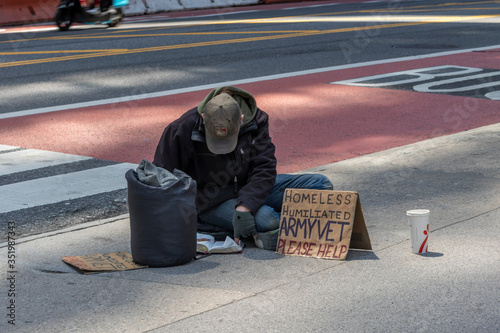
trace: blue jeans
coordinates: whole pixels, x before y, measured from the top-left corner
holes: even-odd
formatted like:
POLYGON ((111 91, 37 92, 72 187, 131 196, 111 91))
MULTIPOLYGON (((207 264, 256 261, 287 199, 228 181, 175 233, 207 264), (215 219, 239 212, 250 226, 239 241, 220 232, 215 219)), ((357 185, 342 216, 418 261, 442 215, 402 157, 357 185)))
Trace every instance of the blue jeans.
MULTIPOLYGON (((327 177, 319 174, 302 174, 298 175, 278 174, 274 186, 264 204, 259 209, 255 215, 256 228, 257 232, 264 232, 278 229, 280 221, 280 214, 284 192, 286 188, 312 189, 327 190, 333 190, 333 185, 327 177)), ((229 230, 233 230, 232 220, 236 205, 238 199, 234 198, 226 201, 214 208, 204 213, 199 216, 202 222, 215 225, 229 230)))

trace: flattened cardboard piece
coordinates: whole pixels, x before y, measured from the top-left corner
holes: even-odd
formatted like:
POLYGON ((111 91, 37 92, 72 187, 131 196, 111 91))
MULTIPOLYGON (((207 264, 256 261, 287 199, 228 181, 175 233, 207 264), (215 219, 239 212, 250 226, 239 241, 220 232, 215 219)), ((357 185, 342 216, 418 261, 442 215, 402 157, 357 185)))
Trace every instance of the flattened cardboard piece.
POLYGON ((359 193, 356 204, 356 209, 354 218, 352 234, 351 237, 350 248, 356 249, 367 250, 372 250, 371 242, 367 231, 366 222, 364 216, 363 210, 361 205, 359 193))
POLYGON ((100 254, 93 254, 81 256, 66 256, 62 258, 62 260, 84 274, 91 274, 103 272, 121 271, 145 268, 149 266, 136 264, 133 260, 131 254, 124 252, 112 252, 114 253, 100 254))
POLYGON ((314 190, 304 189, 286 189, 284 196, 281 214, 280 231, 276 252, 287 255, 311 257, 330 259, 345 260, 349 248, 368 250, 372 249, 358 193, 347 191, 314 190))

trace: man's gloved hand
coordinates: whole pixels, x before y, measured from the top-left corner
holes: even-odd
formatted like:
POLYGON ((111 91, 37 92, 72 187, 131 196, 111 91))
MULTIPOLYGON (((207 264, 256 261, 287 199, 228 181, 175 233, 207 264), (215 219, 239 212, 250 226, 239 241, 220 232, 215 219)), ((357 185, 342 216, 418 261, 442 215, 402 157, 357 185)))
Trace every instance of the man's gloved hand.
POLYGON ((251 237, 252 236, 257 235, 255 224, 255 219, 250 211, 246 212, 235 210, 233 216, 233 220, 234 236, 235 240, 239 240, 241 238, 251 237))

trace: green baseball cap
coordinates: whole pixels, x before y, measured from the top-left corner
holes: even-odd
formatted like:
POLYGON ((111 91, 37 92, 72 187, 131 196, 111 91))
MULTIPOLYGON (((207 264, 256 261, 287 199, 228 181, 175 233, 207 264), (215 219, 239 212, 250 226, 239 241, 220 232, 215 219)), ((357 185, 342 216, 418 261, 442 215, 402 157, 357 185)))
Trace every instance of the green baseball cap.
POLYGON ((241 120, 241 110, 236 100, 226 93, 221 93, 208 101, 203 110, 206 138, 208 149, 215 154, 226 154, 232 152, 236 148, 241 120))

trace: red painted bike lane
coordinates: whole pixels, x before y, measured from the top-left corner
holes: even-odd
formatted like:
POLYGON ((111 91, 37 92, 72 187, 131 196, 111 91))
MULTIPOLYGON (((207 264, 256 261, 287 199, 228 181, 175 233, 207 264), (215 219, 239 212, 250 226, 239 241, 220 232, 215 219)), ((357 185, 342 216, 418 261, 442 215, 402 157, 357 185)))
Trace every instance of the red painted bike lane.
MULTIPOLYGON (((490 69, 500 69, 500 49, 481 52, 473 52, 415 60, 372 65, 238 85, 255 96, 258 106, 270 115, 270 133, 277 147, 278 171, 282 173, 298 171, 428 139, 500 122, 500 101, 478 98, 388 89, 329 84, 331 82, 406 70, 445 65, 463 66, 490 69)), ((133 101, 0 120, 0 144, 47 150, 87 156, 108 160, 137 163, 144 158, 152 160, 157 142, 165 126, 201 100, 210 90, 199 91, 133 101)))

